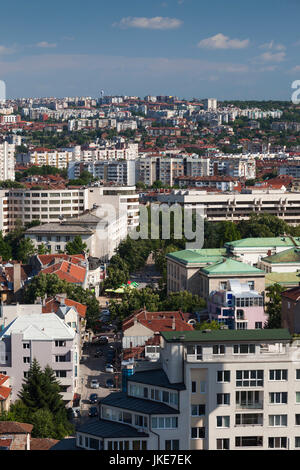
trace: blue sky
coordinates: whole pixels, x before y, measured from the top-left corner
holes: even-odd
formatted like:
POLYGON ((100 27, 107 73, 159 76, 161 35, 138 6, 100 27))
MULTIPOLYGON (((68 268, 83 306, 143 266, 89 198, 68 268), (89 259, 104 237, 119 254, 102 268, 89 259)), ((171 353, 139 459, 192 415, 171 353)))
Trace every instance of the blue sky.
POLYGON ((108 94, 123 94, 143 96, 147 94, 170 94, 188 98, 195 97, 202 98, 210 96, 220 99, 291 99, 291 82, 300 78, 300 32, 299 28, 300 0, 253 0, 247 3, 236 0, 73 0, 53 0, 49 2, 16 0, 1 5, 0 51, 0 79, 5 80, 8 97, 35 96, 98 96, 102 89, 108 94))

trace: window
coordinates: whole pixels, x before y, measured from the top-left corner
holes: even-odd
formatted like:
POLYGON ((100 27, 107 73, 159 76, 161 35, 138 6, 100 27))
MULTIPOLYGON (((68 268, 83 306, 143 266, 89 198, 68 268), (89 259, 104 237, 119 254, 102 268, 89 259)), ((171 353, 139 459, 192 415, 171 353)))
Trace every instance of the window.
POLYGON ((192 404, 191 407, 191 416, 201 416, 205 415, 205 405, 196 405, 192 404))
POLYGON ((269 380, 272 381, 286 381, 288 378, 288 372, 286 369, 280 370, 282 369, 277 369, 275 370, 270 370, 269 373, 269 380))
POLYGON ((300 380, 300 369, 296 369, 296 380, 300 380))
POLYGON ((263 437, 261 436, 245 436, 243 437, 236 437, 235 439, 235 443, 236 447, 262 447, 263 445, 263 437))
POLYGON ((223 345, 214 345, 213 348, 213 355, 224 355, 225 353, 225 346, 223 345))
POLYGON ((148 424, 148 421, 146 416, 139 415, 135 415, 135 425, 139 427, 142 427, 147 428, 148 424))
POLYGON ((220 284, 220 290, 226 290, 227 288, 227 281, 221 281, 220 284))
POLYGON ((206 381, 200 381, 200 393, 206 393, 206 381))
POLYGON ((300 448, 300 437, 295 437, 295 448, 300 448))
POLYGON ((55 347, 65 347, 66 345, 66 341, 58 340, 56 340, 55 343, 55 347))
POLYGON ((66 378, 67 376, 67 371, 63 370, 57 370, 55 371, 56 377, 66 378))
POLYGON ((152 428, 155 429, 173 429, 178 427, 178 418, 176 417, 165 417, 167 418, 162 417, 156 418, 158 417, 153 417, 151 421, 152 428))
POLYGON ((179 450, 179 440, 166 440, 165 443, 165 450, 179 450))
POLYGON ((235 425, 237 426, 256 425, 263 425, 263 414, 259 413, 248 413, 246 414, 236 414, 235 419, 235 425))
POLYGON ((262 322, 255 322, 255 329, 262 329, 263 327, 263 326, 262 322))
POLYGON ((269 437, 268 442, 268 447, 271 448, 287 448, 287 437, 269 437))
POLYGON ((269 426, 276 427, 278 427, 287 426, 287 415, 269 415, 269 426))
POLYGON ((217 427, 228 428, 230 427, 230 416, 217 416, 217 427))
POLYGON ((23 357, 23 363, 30 363, 30 357, 23 357))
POLYGON ((236 394, 236 403, 239 407, 244 408, 262 408, 262 400, 260 400, 260 396, 258 391, 237 391, 236 394))
POLYGON ((196 393, 196 387, 197 389, 196 385, 196 381, 192 381, 191 387, 192 389, 192 393, 196 393))
POLYGON ((217 404, 220 405, 230 405, 230 394, 228 393, 220 393, 218 394, 217 395, 217 404))
POLYGON ((296 392, 296 403, 300 403, 300 392, 296 392))
POLYGON ((27 371, 23 373, 24 378, 27 378, 29 373, 28 371, 27 371))
POLYGON ((263 386, 263 370, 237 370, 236 373, 236 386, 239 387, 259 387, 263 386))
POLYGON ((230 382, 230 371, 217 371, 217 382, 222 383, 226 382, 230 382))
POLYGON ((236 354, 255 354, 255 344, 241 344, 239 345, 234 345, 234 348, 233 353, 236 354))
POLYGON ((269 402, 272 404, 287 404, 287 400, 288 394, 287 392, 273 392, 269 393, 269 402))
POLYGON ((218 439, 216 440, 217 446, 216 444, 217 450, 229 450, 230 448, 230 443, 229 439, 218 439))
POLYGON ((30 344, 28 343, 23 343, 23 349, 30 349, 30 344))
POLYGON ((191 430, 191 439, 204 439, 205 437, 205 427, 192 427, 191 430))
POLYGON ((202 360, 202 346, 196 345, 188 345, 187 348, 187 355, 191 356, 195 356, 194 358, 197 360, 202 360))
POLYGON ((296 414, 295 417, 295 425, 299 426, 300 424, 300 414, 296 414))

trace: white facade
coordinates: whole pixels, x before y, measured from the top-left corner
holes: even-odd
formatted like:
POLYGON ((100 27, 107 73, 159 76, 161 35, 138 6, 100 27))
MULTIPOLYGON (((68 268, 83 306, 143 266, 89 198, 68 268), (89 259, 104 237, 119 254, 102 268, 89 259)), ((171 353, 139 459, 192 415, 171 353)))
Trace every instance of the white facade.
POLYGON ((13 144, 9 144, 6 142, 2 142, 4 143, 0 143, 0 180, 10 180, 14 181, 15 179, 15 168, 14 170, 15 162, 14 156, 15 154, 15 145, 13 144))

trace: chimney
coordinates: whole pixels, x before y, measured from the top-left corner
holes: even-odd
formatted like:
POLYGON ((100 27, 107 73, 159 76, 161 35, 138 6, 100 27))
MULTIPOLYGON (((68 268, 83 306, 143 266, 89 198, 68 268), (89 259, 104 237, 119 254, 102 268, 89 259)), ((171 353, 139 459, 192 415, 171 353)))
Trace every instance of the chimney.
POLYGON ((14 289, 14 293, 18 292, 21 288, 21 264, 19 263, 17 263, 13 265, 13 279, 14 289))
POLYGON ((172 321, 172 330, 175 330, 176 328, 175 316, 174 318, 173 316, 172 321))

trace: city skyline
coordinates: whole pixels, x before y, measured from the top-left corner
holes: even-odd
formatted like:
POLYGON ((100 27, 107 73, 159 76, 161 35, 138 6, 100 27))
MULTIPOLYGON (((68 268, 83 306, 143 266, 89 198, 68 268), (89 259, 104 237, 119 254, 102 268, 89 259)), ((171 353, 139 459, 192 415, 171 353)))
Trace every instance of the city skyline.
POLYGON ((294 0, 290 0, 283 5, 278 1, 253 2, 242 7, 235 1, 224 3, 219 0, 203 4, 194 0, 155 0, 149 4, 135 0, 124 2, 114 0, 110 3, 88 0, 84 11, 80 1, 59 3, 55 0, 50 5, 42 5, 34 0, 29 6, 19 2, 2 5, 2 18, 14 18, 13 35, 10 22, 3 22, 0 43, 0 79, 6 82, 8 98, 50 96, 99 96, 102 89, 109 95, 126 95, 169 94, 186 98, 214 96, 219 100, 232 99, 269 99, 290 100, 292 92, 291 83, 300 78, 300 64, 299 57, 300 37, 296 28, 299 6, 294 0))

